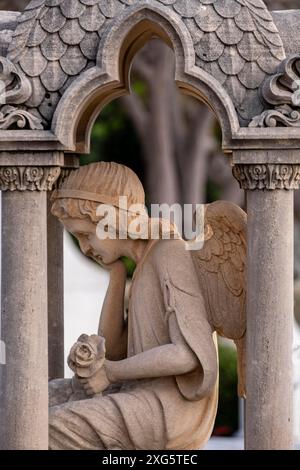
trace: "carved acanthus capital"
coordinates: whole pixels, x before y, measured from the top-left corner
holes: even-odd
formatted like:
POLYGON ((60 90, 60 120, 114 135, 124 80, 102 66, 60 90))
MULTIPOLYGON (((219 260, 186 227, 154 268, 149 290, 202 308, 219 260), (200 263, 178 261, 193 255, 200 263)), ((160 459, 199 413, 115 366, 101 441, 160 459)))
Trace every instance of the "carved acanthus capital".
POLYGON ((300 181, 300 165, 294 164, 238 164, 233 167, 233 174, 239 183, 241 188, 245 190, 274 190, 279 189, 292 190, 299 189, 300 181))
POLYGON ((61 171, 60 167, 40 167, 11 166, 7 167, 0 167, 0 191, 48 191, 52 190, 53 186, 59 177, 61 171))

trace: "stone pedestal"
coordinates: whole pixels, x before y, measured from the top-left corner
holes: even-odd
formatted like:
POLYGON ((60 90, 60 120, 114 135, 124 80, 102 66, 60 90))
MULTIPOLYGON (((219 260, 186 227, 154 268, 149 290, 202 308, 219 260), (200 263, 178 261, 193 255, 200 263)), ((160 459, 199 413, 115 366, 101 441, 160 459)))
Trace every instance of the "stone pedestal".
POLYGON ((48 449, 48 360, 47 291, 47 190, 51 189, 53 183, 59 175, 60 168, 22 167, 7 167, 0 169, 0 177, 2 193, 2 337, 6 345, 6 365, 1 365, 0 388, 0 448, 15 450, 48 449))
POLYGON ((294 236, 293 225, 293 202, 294 194, 292 190, 298 184, 296 178, 299 173, 299 167, 295 165, 237 165, 234 169, 234 174, 247 192, 248 235, 247 282, 247 387, 245 441, 247 450, 269 450, 294 449, 293 436, 292 408, 293 389, 292 362, 293 326, 293 240, 294 236))

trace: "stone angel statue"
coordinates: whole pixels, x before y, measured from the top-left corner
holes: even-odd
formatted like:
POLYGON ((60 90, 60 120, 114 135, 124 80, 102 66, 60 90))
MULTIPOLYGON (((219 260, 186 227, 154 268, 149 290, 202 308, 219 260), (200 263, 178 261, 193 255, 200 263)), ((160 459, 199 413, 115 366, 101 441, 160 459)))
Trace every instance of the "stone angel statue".
MULTIPOLYGON (((245 311, 246 214, 239 208, 223 201, 206 206, 205 223, 209 229, 203 248, 197 251, 186 250, 186 242, 179 237, 174 226, 158 220, 159 238, 132 236, 132 228, 137 216, 133 209, 137 204, 145 206, 145 194, 139 178, 127 167, 114 163, 102 162, 85 166, 71 173, 53 196, 52 212, 78 240, 82 251, 110 271, 110 282, 101 313, 98 335, 80 337, 70 354, 69 363, 75 373, 73 381, 63 380, 50 382, 50 449, 114 450, 197 449, 204 447, 212 432, 217 409, 218 393, 218 362, 216 342, 216 332, 236 341, 239 357, 240 394, 244 396, 245 311), (137 263, 131 287, 128 314, 124 315, 124 294, 127 275, 125 267, 121 259, 125 255, 137 263), (117 231, 117 237, 100 238, 97 228, 104 220, 99 211, 100 204, 114 208, 117 216, 104 228, 107 233, 117 231), (127 198, 130 209, 126 210, 120 203, 120 196, 127 198)), ((146 226, 153 220, 145 214, 146 226)))

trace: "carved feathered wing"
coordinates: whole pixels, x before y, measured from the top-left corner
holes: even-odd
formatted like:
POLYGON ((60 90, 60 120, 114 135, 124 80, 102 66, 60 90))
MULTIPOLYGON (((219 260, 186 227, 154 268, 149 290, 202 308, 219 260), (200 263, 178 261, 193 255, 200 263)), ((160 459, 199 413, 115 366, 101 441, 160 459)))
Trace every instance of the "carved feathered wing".
MULTIPOLYGON (((252 118, 264 110, 265 106, 259 95, 258 90, 265 77, 274 72, 277 66, 285 57, 282 42, 272 18, 262 0, 158 0, 153 2, 170 9, 181 17, 190 32, 195 47, 196 64, 217 79, 231 97, 237 110, 242 125, 247 125, 252 118)), ((104 28, 125 9, 137 5, 151 6, 152 2, 140 0, 32 0, 19 18, 17 27, 8 52, 8 58, 19 65, 32 82, 33 94, 26 104, 30 108, 35 108, 50 125, 55 108, 62 95, 77 75, 95 64, 97 51, 104 28)))
POLYGON ((246 314, 246 234, 247 218, 245 212, 236 205, 221 201, 206 206, 205 219, 205 226, 206 232, 211 234, 201 250, 191 251, 205 300, 208 316, 211 326, 222 336, 234 340, 237 346, 238 352, 239 396, 245 396, 245 368, 246 314))

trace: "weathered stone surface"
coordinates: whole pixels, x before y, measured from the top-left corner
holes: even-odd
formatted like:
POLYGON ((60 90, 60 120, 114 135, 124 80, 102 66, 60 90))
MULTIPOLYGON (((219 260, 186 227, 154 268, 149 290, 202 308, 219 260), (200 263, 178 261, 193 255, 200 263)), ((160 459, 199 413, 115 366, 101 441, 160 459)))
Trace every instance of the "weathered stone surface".
POLYGON ((42 121, 32 112, 23 109, 16 106, 26 101, 32 97, 35 92, 34 86, 22 71, 6 58, 0 57, 1 79, 5 86, 0 91, 0 102, 2 105, 0 108, 0 129, 8 129, 15 124, 19 128, 23 128, 28 127, 33 130, 39 129, 43 129, 42 121))
POLYGON ((45 88, 50 91, 53 92, 60 90, 63 86, 67 79, 66 75, 62 69, 59 61, 54 61, 48 63, 47 67, 41 76, 41 81, 45 88))
POLYGON ((91 32, 93 33, 86 33, 86 34, 83 40, 81 41, 80 46, 82 52, 85 57, 86 57, 91 61, 96 59, 96 52, 98 48, 100 40, 99 35, 95 32, 91 32))
POLYGON ((247 281, 248 290, 247 307, 247 329, 248 333, 247 346, 247 371, 246 430, 246 450, 271 450, 294 449, 292 407, 293 395, 292 360, 294 295, 293 288, 293 217, 293 191, 282 190, 268 191, 247 191, 248 235, 247 281))
POLYGON ((272 75, 269 79, 264 81, 261 88, 261 92, 264 99, 272 108, 264 111, 259 115, 255 116, 250 123, 250 127, 274 127, 278 126, 295 127, 300 127, 300 55, 292 55, 280 64, 276 74, 272 75))
POLYGON ((47 248, 48 270, 47 274, 48 294, 48 345, 49 367, 49 379, 56 379, 64 377, 64 259, 63 246, 64 232, 62 224, 52 215, 50 210, 52 205, 51 198, 51 193, 49 191, 47 201, 47 248))
MULTIPOLYGON (((69 383, 50 384, 50 406, 50 423, 49 432, 51 449, 69 449, 71 436, 74 449, 88 449, 91 436, 96 432, 97 438, 93 442, 93 449, 112 448, 118 428, 118 441, 123 448, 146 449, 153 444, 153 433, 148 431, 155 426, 156 446, 160 448, 198 448, 203 446, 211 431, 215 410, 217 361, 213 336, 214 330, 237 341, 239 354, 240 394, 244 396, 244 373, 246 320, 245 309, 246 214, 237 206, 224 202, 207 205, 205 233, 209 234, 203 247, 190 252, 182 239, 169 241, 136 239, 132 247, 132 255, 137 261, 130 297, 128 332, 123 343, 124 315, 123 303, 126 280, 126 270, 109 249, 102 259, 98 248, 92 248, 88 236, 85 242, 82 233, 93 235, 96 229, 95 217, 98 204, 107 200, 117 208, 120 194, 126 195, 129 208, 133 203, 144 205, 145 197, 141 183, 132 171, 121 165, 103 162, 82 167, 71 174, 54 194, 52 211, 77 238, 85 254, 102 263, 113 262, 111 281, 101 316, 98 335, 82 335, 71 349, 68 360, 69 366, 83 386, 85 395, 75 398, 69 383), (193 375, 182 373, 182 377, 177 377, 179 361, 172 332, 167 343, 163 341, 164 333, 175 326, 179 317, 178 330, 187 340, 179 346, 185 356, 184 367, 186 372, 190 366, 187 353, 191 347, 191 339, 197 336, 194 360, 198 362, 200 349, 204 347, 205 367, 193 367, 193 375), (106 396, 113 387, 141 378, 135 389, 111 395, 109 403, 106 396), (165 424, 173 423, 172 441, 165 432, 165 424), (159 407, 155 406, 157 397, 169 397, 159 407), (84 435, 79 432, 84 422, 90 422, 84 435), (142 407, 138 406, 140 393, 146 400, 142 407), (132 422, 131 416, 138 410, 138 422, 132 422), (119 325, 119 333, 112 342, 112 336, 116 330, 115 325, 119 325), (166 319, 156 315, 158 309, 166 314, 166 319), (159 300, 154 306, 150 300, 154 296, 159 300), (144 353, 150 349, 152 353, 148 360, 144 353), (199 416, 205 416, 205 420, 199 425, 199 416), (149 382, 156 393, 149 392, 149 382), (62 393, 66 386, 72 393, 62 393), (170 380, 168 376, 175 374, 176 380, 170 380), (161 378, 153 382, 153 374, 161 378), (136 256, 137 250, 142 250, 140 257, 136 256), (181 267, 179 272, 175 267, 179 262, 181 267), (168 350, 175 350, 169 357, 168 350), (193 436, 193 443, 190 438, 191 428, 193 436), (109 413, 110 419, 102 419, 109 413), (67 212, 68 218, 60 217, 67 212), (74 429, 79 430, 74 438, 74 429), (143 297, 143 308, 139 301, 143 297), (102 337, 106 338, 106 349, 102 337), (169 412, 171 403, 174 411, 169 412), (118 419, 121 411, 123 420, 118 419), (201 297, 200 312, 198 304, 201 297), (121 346, 128 343, 128 348, 121 346)), ((127 212, 131 220, 122 227, 128 234, 137 214, 127 212)), ((120 254, 125 250, 129 240, 119 240, 120 254)), ((147 228, 153 222, 145 213, 147 228)), ((112 222, 108 229, 116 229, 116 223, 112 222)), ((173 232, 169 226, 163 232, 173 232)))
POLYGON ((50 8, 42 18, 40 21, 41 26, 49 33, 54 33, 59 31, 63 28, 66 23, 66 19, 59 8, 57 7, 53 7, 55 8, 50 8))
MULTIPOLYGON (((57 33, 53 33, 55 34, 48 35, 47 38, 43 42, 41 46, 41 50, 44 56, 50 61, 54 61, 58 60, 63 56, 67 49, 67 45, 64 40, 61 39, 59 34, 57 33)), ((48 86, 45 86, 46 90, 52 91, 46 87, 48 86)))
POLYGON ((26 74, 31 77, 36 77, 42 74, 45 69, 47 65, 47 59, 43 56, 42 51, 37 47, 33 47, 35 48, 28 49, 24 52, 20 60, 20 65, 25 73, 26 74))
MULTIPOLYGON (((11 125, 32 127, 41 125, 41 114, 50 126, 53 114, 62 95, 73 81, 77 80, 68 96, 67 117, 77 110, 74 100, 80 101, 78 81, 89 97, 104 84, 108 94, 115 91, 95 66, 99 37, 104 33, 108 36, 123 14, 140 5, 147 7, 147 20, 170 14, 180 38, 185 37, 183 44, 190 45, 185 25, 190 32, 196 54, 196 65, 212 75, 219 84, 193 66, 193 47, 177 81, 187 80, 191 92, 203 83, 202 94, 213 107, 216 103, 225 132, 227 150, 242 148, 248 165, 235 165, 234 174, 248 193, 249 228, 248 283, 250 288, 248 298, 248 359, 247 444, 249 449, 292 448, 292 430, 290 409, 291 387, 291 325, 293 296, 292 287, 292 243, 287 234, 292 234, 292 189, 298 188, 300 179, 299 153, 291 152, 289 148, 299 149, 299 132, 295 129, 239 129, 229 96, 233 102, 243 125, 260 112, 279 113, 280 118, 274 124, 298 125, 300 120, 290 86, 300 70, 298 60, 281 64, 287 68, 275 78, 273 73, 285 55, 279 35, 270 15, 260 0, 203 0, 199 1, 167 0, 140 2, 128 0, 103 1, 77 0, 71 3, 61 0, 34 0, 20 19, 10 47, 10 57, 15 63, 2 61, 5 79, 16 78, 19 86, 10 90, 12 103, 31 109, 1 108, 1 125, 5 129, 11 125), (284 111, 266 110, 266 101, 274 106, 281 100, 290 107, 284 111), (268 395, 276 405, 267 409, 261 397, 268 395), (278 356, 285 369, 277 367, 278 356), (276 157, 269 149, 277 149, 276 157), (156 9, 155 17, 151 12, 151 7, 156 9), (259 96, 262 89, 265 102, 259 96), (192 81, 189 69, 195 74, 192 81), (91 19, 91 7, 95 13, 91 19), (198 73, 202 80, 194 78, 198 73), (268 75, 264 87, 260 87, 268 75), (52 14, 53 22, 47 21, 52 14), (282 407, 283 399, 288 406, 282 407)), ((47 447, 45 386, 46 382, 46 355, 35 374, 37 388, 30 388, 22 363, 24 352, 35 364, 46 346, 45 327, 45 197, 60 170, 60 163, 50 165, 52 158, 49 149, 65 143, 63 139, 58 143, 58 132, 20 132, 15 130, 1 134, 0 145, 12 152, 3 154, 1 162, 6 166, 0 170, 0 182, 4 191, 5 213, 8 219, 3 258, 10 268, 4 277, 5 328, 12 345, 8 365, 9 383, 1 378, 1 422, 9 423, 0 439, 2 448, 47 447), (26 228, 30 213, 34 225, 13 240, 12 233, 15 229, 9 218, 13 212, 21 216, 17 219, 26 228), (31 349, 32 343, 26 334, 29 328, 36 335, 42 334, 39 351, 31 349), (18 281, 23 297, 11 295, 12 278, 18 281), (24 149, 37 149, 40 144, 49 154, 25 154, 24 149), (22 253, 20 260, 26 267, 19 273, 13 254, 22 253), (24 347, 19 350, 14 340, 16 329, 20 332, 24 347), (42 239, 41 254, 32 251, 32 243, 42 239), (32 275, 32 266, 36 272, 42 272, 40 285, 32 275), (15 149, 21 152, 15 165, 8 163, 16 156, 15 149), (23 435, 10 418, 17 409, 16 421, 23 435), (43 224, 42 230, 32 231, 41 219, 43 224), (36 403, 33 414, 29 404, 36 403), (29 248, 25 254, 21 250, 24 246, 29 248), (24 435, 22 427, 31 431, 24 435), (27 293, 25 304, 20 302, 27 293), (44 169, 45 160, 50 166, 44 169), (40 306, 38 314, 35 304, 40 306)), ((199 256, 197 261, 206 283, 211 273, 220 276, 217 289, 212 281, 212 300, 217 303, 220 285, 230 292, 216 314, 209 319, 214 328, 219 328, 223 320, 235 326, 233 312, 244 313, 244 289, 243 276, 245 264, 235 253, 245 253, 237 218, 235 230, 223 220, 229 206, 225 205, 220 212, 214 213, 210 205, 211 227, 225 233, 208 240, 208 251, 199 256), (224 307, 235 301, 238 306, 237 310, 230 308, 223 319, 224 307), (221 260, 215 253, 216 245, 222 252, 221 260), (229 271, 234 265, 238 273, 229 271)), ((106 54, 105 65, 118 85, 118 76, 106 54)), ((191 266, 182 279, 188 284, 187 294, 193 282, 191 266)), ((176 58, 182 61, 182 49, 174 39, 176 58)), ((239 337, 244 334, 245 320, 239 317, 239 337)), ((117 374, 114 368, 106 378, 114 382, 117 374)), ((263 120, 273 124, 273 116, 263 114, 263 120)), ((177 303, 166 306, 168 314, 173 313, 177 303)), ((239 353, 245 354, 244 335, 242 345, 238 344, 239 353)), ((190 320, 193 334, 198 317, 190 320)), ((56 421, 54 416, 51 421, 52 440, 56 421)), ((189 307, 181 309, 183 315, 193 309, 189 307)), ((79 149, 66 143, 67 150, 79 149)), ((201 439, 210 435, 206 429, 201 439)), ((166 28, 174 40, 171 27, 166 28)), ((136 299, 136 308, 140 307, 140 299, 136 299)), ((165 259, 172 259, 173 251, 165 259)), ((202 344, 198 336, 195 344, 202 344)), ((103 385, 101 377, 96 385, 103 385)), ((180 301, 185 290, 181 288, 180 301)))
POLYGON ((240 105, 244 102, 246 91, 239 80, 238 77, 234 76, 229 76, 226 80, 226 87, 231 93, 234 98, 235 102, 239 105, 240 105))
POLYGON ((49 119, 53 113, 53 111, 56 107, 59 101, 61 96, 58 92, 54 92, 52 93, 46 93, 45 98, 45 99, 39 107, 38 109, 39 113, 43 116, 44 119, 49 120, 49 119))
MULTIPOLYGON (((240 0, 159 0, 152 5, 160 5, 178 15, 178 21, 184 21, 191 34, 194 44, 197 65, 209 73, 216 69, 215 78, 221 82, 232 99, 236 108, 242 125, 247 125, 253 116, 253 111, 258 106, 248 106, 253 95, 252 90, 258 89, 262 80, 274 71, 285 55, 281 40, 271 15, 266 9, 262 1, 240 0), (236 76, 246 92, 232 93, 232 81, 227 81, 219 71, 219 66, 225 75, 236 76), (228 47, 236 49, 235 58, 232 49, 228 54, 228 47), (242 95, 245 101, 239 101, 242 95), (243 60, 247 61, 242 68, 243 60)), ((63 94, 67 90, 68 77, 73 76, 94 65, 98 46, 95 34, 102 33, 108 21, 114 22, 123 12, 144 3, 136 0, 114 0, 60 1, 36 2, 29 5, 19 22, 13 42, 10 47, 9 56, 12 60, 19 62, 25 73, 32 77, 39 76, 44 72, 45 61, 60 60, 61 67, 67 78, 61 78, 62 87, 59 92, 63 94), (58 33, 67 50, 64 55, 54 54, 49 44, 54 39, 49 39, 48 34, 58 33), (29 70, 29 56, 33 52, 29 45, 39 48, 44 59, 39 58, 33 70, 29 70), (74 64, 75 45, 80 47, 81 56, 76 48, 76 53, 79 63, 78 68, 74 64)), ((44 83, 46 93, 56 89, 56 84, 52 84, 48 89, 44 83)), ((147 1, 144 6, 151 9, 151 1, 147 1)), ((51 114, 49 114, 49 125, 51 120, 51 114)), ((64 49, 60 44, 59 51, 64 49)))
POLYGON ((74 76, 79 74, 85 67, 87 63, 87 59, 83 54, 80 48, 76 46, 73 46, 68 48, 67 52, 65 53, 60 62, 62 68, 64 72, 70 76, 74 76))
POLYGON ((27 101, 27 105, 30 107, 37 108, 43 101, 45 97, 46 92, 45 88, 41 82, 40 77, 36 77, 31 80, 32 92, 31 98, 27 101))
POLYGON ((245 65, 245 61, 243 57, 237 51, 236 47, 232 46, 227 46, 224 51, 218 62, 219 66, 226 76, 231 76, 231 75, 235 76, 239 74, 243 69, 245 65))
POLYGON ((53 186, 60 174, 60 167, 37 167, 31 166, 25 167, 17 166, 15 167, 0 167, 0 185, 1 191, 47 191, 51 190, 53 186))
POLYGON ((79 23, 78 19, 68 21, 66 24, 60 31, 59 33, 62 40, 67 46, 73 46, 79 44, 84 37, 85 35, 85 31, 81 27, 79 23))
POLYGON ((79 23, 85 31, 92 32, 100 30, 101 26, 104 24, 105 20, 105 16, 101 14, 100 10, 99 9, 95 4, 94 6, 88 7, 85 11, 79 18, 79 23))
POLYGON ((300 183, 300 165, 260 164, 254 165, 234 165, 233 172, 234 176, 239 182, 241 189, 250 190, 292 190, 299 189, 300 183))
POLYGON ((6 342, 6 365, 0 367, 0 417, 1 421, 0 440, 0 448, 6 450, 48 450, 48 349, 47 326, 47 271, 46 267, 47 257, 46 209, 47 197, 46 191, 7 191, 2 193, 2 265, 8 269, 2 269, 2 304, 1 333, 6 342), (29 374, 28 364, 35 364, 29 374))
POLYGON ((287 56, 292 54, 299 53, 300 49, 300 33, 299 35, 300 27, 300 10, 283 11, 273 12, 272 11, 272 15, 274 22, 278 29, 283 42, 286 53, 287 56))

